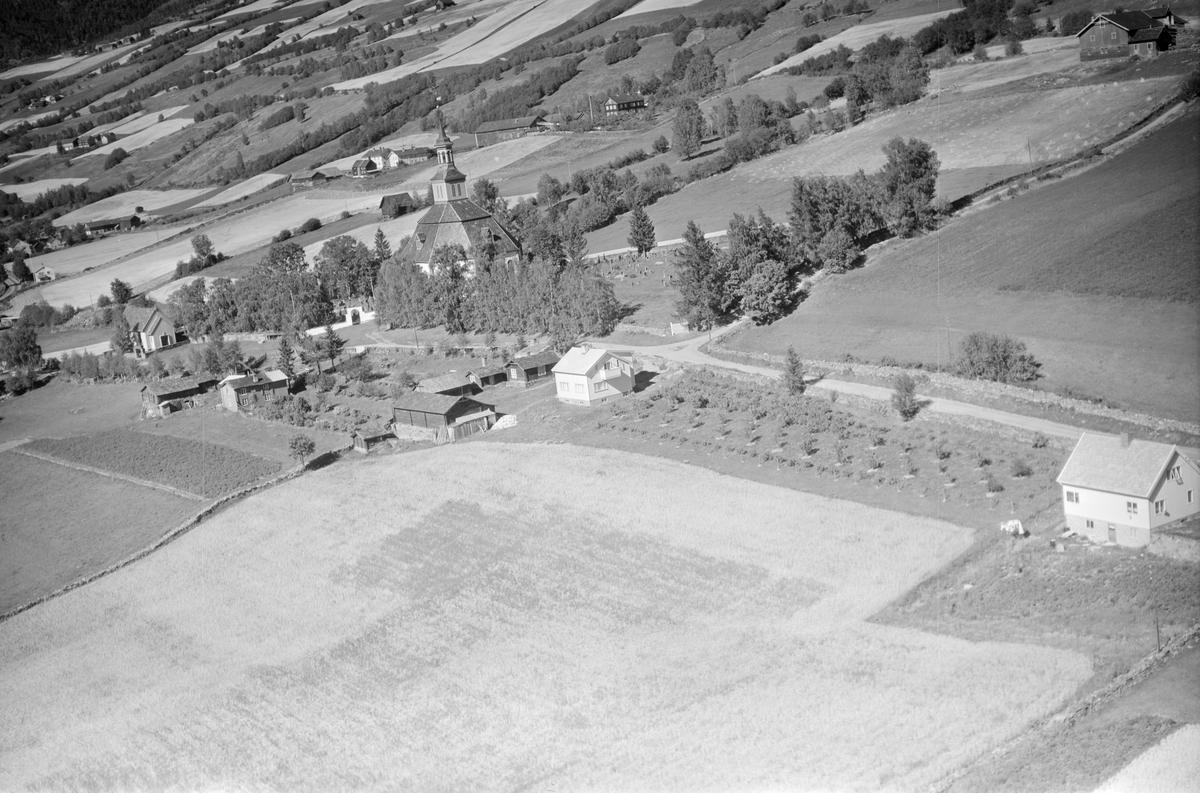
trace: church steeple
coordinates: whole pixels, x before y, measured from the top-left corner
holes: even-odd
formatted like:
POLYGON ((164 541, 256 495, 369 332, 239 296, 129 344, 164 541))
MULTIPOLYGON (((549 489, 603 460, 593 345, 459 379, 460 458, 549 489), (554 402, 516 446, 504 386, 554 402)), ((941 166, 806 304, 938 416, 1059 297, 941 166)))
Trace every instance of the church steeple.
POLYGON ((464 198, 466 194, 465 188, 466 176, 455 167, 453 157, 453 145, 447 134, 444 123, 441 118, 439 109, 439 117, 440 135, 434 144, 439 166, 431 181, 435 203, 444 203, 464 198))

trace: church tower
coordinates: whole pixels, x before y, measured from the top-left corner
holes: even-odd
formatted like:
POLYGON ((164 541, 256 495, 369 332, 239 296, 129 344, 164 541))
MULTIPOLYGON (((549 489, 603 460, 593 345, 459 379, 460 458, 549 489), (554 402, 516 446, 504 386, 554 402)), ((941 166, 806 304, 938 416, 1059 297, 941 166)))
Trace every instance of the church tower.
POLYGON ((440 134, 435 144, 435 149, 439 165, 431 181, 434 199, 434 203, 445 203, 466 198, 466 176, 455 167, 453 157, 453 146, 446 132, 444 124, 441 124, 440 134))

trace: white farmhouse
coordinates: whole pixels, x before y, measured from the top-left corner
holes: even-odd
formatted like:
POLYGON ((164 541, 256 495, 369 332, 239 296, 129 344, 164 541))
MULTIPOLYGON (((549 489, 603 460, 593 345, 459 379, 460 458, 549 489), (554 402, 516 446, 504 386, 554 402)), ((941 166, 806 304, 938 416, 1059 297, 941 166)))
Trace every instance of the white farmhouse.
POLYGON ((594 405, 632 392, 634 385, 634 367, 632 353, 593 348, 586 344, 571 348, 552 368, 555 377, 558 399, 563 402, 585 405, 594 405))
POLYGON ((1197 492, 1200 488, 1200 467, 1172 445, 1140 440, 1131 440, 1128 435, 1114 436, 1084 433, 1057 479, 1063 490, 1063 506, 1068 528, 1098 543, 1111 542, 1124 546, 1141 547, 1150 543, 1150 531, 1198 513, 1197 492))

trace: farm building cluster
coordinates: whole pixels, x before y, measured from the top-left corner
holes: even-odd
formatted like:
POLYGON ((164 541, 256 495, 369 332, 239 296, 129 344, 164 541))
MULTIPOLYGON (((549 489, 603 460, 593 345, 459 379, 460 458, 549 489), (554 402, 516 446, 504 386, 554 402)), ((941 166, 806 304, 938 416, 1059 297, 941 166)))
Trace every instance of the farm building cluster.
POLYGON ((1080 61, 1137 56, 1143 58, 1153 58, 1174 46, 1176 31, 1187 24, 1187 20, 1172 12, 1169 6, 1144 10, 1118 11, 1096 15, 1076 36, 1080 42, 1080 61))

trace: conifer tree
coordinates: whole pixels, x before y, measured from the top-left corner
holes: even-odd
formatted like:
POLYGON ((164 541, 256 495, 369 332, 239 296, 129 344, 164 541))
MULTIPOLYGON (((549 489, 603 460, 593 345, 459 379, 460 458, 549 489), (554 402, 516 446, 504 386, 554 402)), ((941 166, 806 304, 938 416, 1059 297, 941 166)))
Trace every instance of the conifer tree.
POLYGON ((376 262, 382 263, 390 258, 392 254, 389 241, 388 241, 381 228, 377 228, 374 240, 373 254, 376 262))
POLYGON ((803 364, 793 347, 789 345, 785 358, 785 364, 783 376, 784 384, 788 392, 793 395, 801 395, 805 389, 803 364))
POLYGON ((277 366, 280 372, 284 374, 290 382, 295 376, 295 367, 293 359, 294 351, 287 334, 281 337, 277 354, 278 358, 277 366))
POLYGON ((656 244, 655 228, 644 208, 640 205, 635 205, 629 216, 629 222, 630 230, 628 238, 629 245, 637 250, 639 256, 644 255, 654 248, 656 244))

